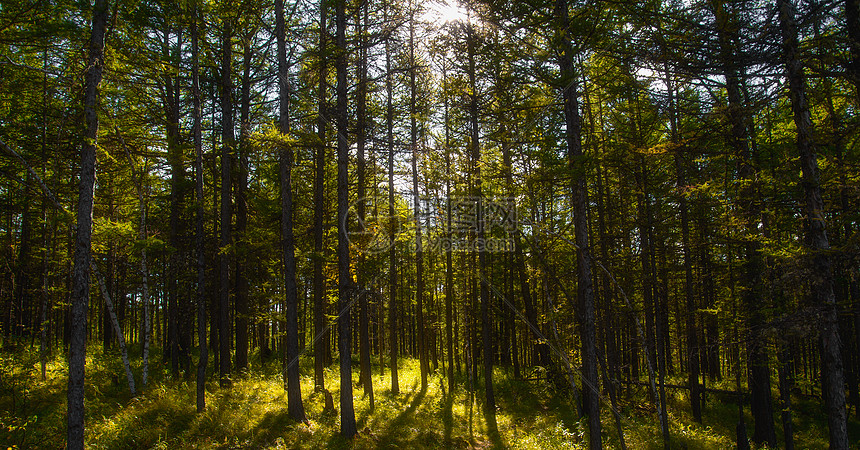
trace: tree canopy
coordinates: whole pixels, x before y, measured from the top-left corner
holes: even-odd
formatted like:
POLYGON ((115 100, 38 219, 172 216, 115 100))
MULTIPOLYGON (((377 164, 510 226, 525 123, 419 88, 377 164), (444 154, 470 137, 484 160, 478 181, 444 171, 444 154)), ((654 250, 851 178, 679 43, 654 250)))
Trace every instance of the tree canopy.
MULTIPOLYGON (((653 441, 668 449, 687 444, 684 425, 707 427, 714 411, 733 415, 727 443, 791 448, 827 441, 833 449, 858 445, 860 436, 849 432, 860 414, 860 120, 860 6, 857 1, 526 1, 288 1, 86 2, 12 0, 0 7, 0 336, 4 358, 0 376, 10 420, 20 421, 14 375, 25 369, 10 356, 37 350, 42 381, 60 357, 67 398, 66 446, 77 449, 97 441, 89 429, 92 373, 103 373, 91 355, 121 356, 121 378, 132 396, 151 393, 150 372, 159 384, 196 378, 196 415, 224 405, 218 396, 271 369, 281 375, 291 421, 311 426, 317 397, 345 440, 371 432, 366 416, 413 391, 417 402, 440 387, 449 400, 458 392, 481 407, 488 436, 497 438, 511 406, 511 379, 561 400, 582 433, 568 437, 575 445, 625 447, 639 414, 654 422, 653 441), (821 441, 810 440, 809 417, 818 417, 821 441)), ((9 445, 21 445, 26 425, 8 431, 9 445)))

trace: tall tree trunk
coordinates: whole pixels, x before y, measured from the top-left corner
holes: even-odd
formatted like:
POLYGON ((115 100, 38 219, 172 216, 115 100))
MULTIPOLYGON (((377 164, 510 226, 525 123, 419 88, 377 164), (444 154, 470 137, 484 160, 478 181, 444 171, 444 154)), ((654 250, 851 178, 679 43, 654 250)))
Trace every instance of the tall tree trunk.
MULTIPOLYGON (((860 343, 860 295, 860 281, 855 277, 848 275, 854 266, 849 258, 840 258, 835 264, 834 273, 842 274, 834 282, 837 302, 850 306, 850 320, 843 321, 843 330, 841 336, 845 336, 846 342, 842 347, 845 369, 845 375, 849 397, 847 401, 850 405, 848 411, 853 407, 856 413, 860 413, 860 386, 858 378, 859 361, 856 356, 860 343)), ((840 223, 834 226, 834 235, 837 242, 841 231, 842 237, 840 244, 845 246, 843 252, 857 252, 857 245, 851 240, 854 234, 852 221, 850 216, 853 211, 849 200, 851 185, 846 176, 845 162, 847 134, 843 121, 842 115, 836 108, 833 89, 834 85, 833 79, 826 77, 823 81, 823 93, 826 99, 824 105, 828 116, 830 140, 829 144, 833 149, 836 162, 840 215, 840 223)), ((814 38, 819 40, 820 34, 819 28, 816 24, 814 38)), ((819 50, 822 54, 826 49, 819 50)), ((855 30, 859 35, 860 30, 855 30)))
MULTIPOLYGON (((179 296, 178 279, 180 275, 181 255, 181 236, 182 220, 180 216, 183 206, 185 175, 183 149, 180 141, 179 120, 179 85, 170 74, 164 74, 164 110, 166 121, 167 154, 171 172, 169 218, 169 243, 173 250, 170 254, 167 285, 168 321, 168 345, 164 346, 165 355, 169 356, 171 371, 174 376, 178 375, 180 359, 179 326, 179 296)), ((163 37, 162 56, 168 62, 171 58, 171 42, 174 38, 179 46, 181 38, 178 32, 174 33, 170 26, 166 24, 163 37)))
MULTIPOLYGON (((143 352, 142 385, 146 386, 148 382, 149 352, 151 334, 150 329, 149 302, 150 296, 146 246, 141 251, 140 269, 143 282, 141 303, 144 309, 143 336, 143 352)), ((138 236, 141 241, 145 241, 147 237, 147 206, 144 185, 148 172, 145 159, 142 173, 138 173, 135 167, 135 162, 129 150, 121 136, 117 127, 116 133, 124 147, 132 173, 132 178, 135 185, 140 213, 138 236)), ((97 267, 93 261, 93 271, 98 281, 104 297, 109 315, 119 342, 131 392, 135 394, 134 380, 128 360, 125 339, 115 312, 111 298, 110 289, 106 288, 105 284, 97 267)))
POLYGON ((206 303, 206 276, 205 255, 203 177, 202 131, 202 118, 199 69, 199 38, 198 23, 199 5, 197 0, 193 0, 191 15, 192 77, 192 90, 193 142, 195 154, 194 166, 195 178, 195 244, 197 256, 197 279, 196 294, 199 353, 196 382, 196 405, 198 414, 205 410, 205 393, 206 369, 208 362, 208 347, 206 337, 206 324, 207 320, 206 303))
POLYGON ((476 221, 476 246, 478 261, 478 277, 480 301, 482 350, 484 378, 485 400, 484 409, 486 414, 495 417, 495 399, 493 381, 493 362, 492 322, 489 310, 489 286, 485 240, 485 232, 483 212, 485 206, 483 196, 481 165, 481 155, 479 137, 478 99, 476 73, 476 47, 474 26, 470 22, 467 27, 468 76, 470 89, 469 102, 469 151, 473 166, 474 178, 474 194, 477 214, 476 221))
MULTIPOLYGON (((23 339, 31 331, 28 327, 26 316, 30 306, 31 297, 30 286, 30 268, 32 223, 30 209, 32 201, 28 186, 31 181, 31 176, 28 171, 25 177, 26 184, 21 189, 21 222, 17 260, 14 279, 13 307, 14 313, 14 326, 13 335, 23 339)), ((109 318, 103 312, 105 329, 109 329, 109 318)), ((108 337, 111 332, 107 331, 108 337)))
POLYGON ((97 108, 99 87, 102 77, 104 61, 104 41, 108 10, 107 0, 96 0, 93 9, 91 32, 85 78, 84 108, 85 132, 81 153, 81 162, 74 258, 74 267, 72 275, 71 307, 70 314, 69 371, 67 397, 67 449, 72 450, 84 449, 84 392, 86 345, 91 250, 92 218, 96 172, 95 168, 99 121, 97 108))
MULTIPOLYGON (((298 304, 296 278, 295 246, 293 228, 293 206, 291 179, 294 156, 291 144, 285 141, 280 149, 279 162, 279 170, 281 209, 281 232, 286 298, 286 344, 288 413, 293 420, 305 422, 306 418, 301 395, 301 383, 299 374, 298 319, 298 304)), ((290 111, 291 89, 289 81, 289 64, 287 60, 285 35, 284 0, 275 0, 279 96, 279 130, 285 139, 289 137, 290 129, 290 111)))
POLYGON ((591 251, 589 241, 586 174, 587 169, 581 143, 581 124, 578 102, 577 82, 573 67, 572 45, 566 33, 571 28, 567 0, 556 0, 555 13, 562 32, 559 51, 559 68, 562 77, 567 150, 569 170, 572 177, 572 202, 577 253, 577 293, 581 335, 583 367, 584 412, 588 416, 589 432, 589 445, 591 449, 602 449, 599 390, 593 283, 591 269, 591 251))
POLYGON ((220 279, 219 314, 219 351, 220 355, 219 384, 223 387, 229 386, 230 382, 229 377, 231 370, 231 359, 230 352, 231 342, 229 317, 231 288, 230 281, 230 264, 231 260, 229 247, 232 243, 232 208, 231 195, 232 175, 231 164, 235 147, 233 116, 232 85, 232 33, 231 18, 224 17, 222 26, 221 97, 222 115, 221 119, 222 131, 220 213, 221 225, 219 273, 220 279))
POLYGON ((821 359, 822 394, 828 419, 830 449, 845 449, 849 447, 847 429, 847 418, 842 361, 838 328, 838 307, 835 300, 831 270, 831 262, 824 210, 813 138, 814 129, 805 92, 805 78, 800 58, 794 7, 789 0, 776 0, 780 24, 790 101, 797 131, 797 145, 801 168, 801 182, 804 192, 804 207, 806 239, 812 254, 808 262, 808 268, 811 273, 810 282, 810 305, 820 309, 820 322, 819 348, 821 359))
POLYGON ((250 31, 242 38, 243 60, 243 68, 241 86, 240 109, 240 134, 238 146, 238 152, 237 183, 235 188, 236 216, 235 236, 234 240, 238 249, 236 253, 235 276, 235 365, 238 372, 247 369, 249 348, 249 283, 245 268, 246 258, 248 215, 248 203, 247 199, 250 143, 248 142, 250 131, 250 115, 251 53, 250 42, 255 31, 250 31))
MULTIPOLYGON (((696 318, 698 314, 695 301, 693 281, 693 264, 690 249, 690 234, 689 215, 686 194, 680 191, 679 202, 681 225, 683 261, 685 275, 684 284, 684 294, 686 310, 686 332, 688 371, 688 383, 690 387, 690 400, 692 413, 695 421, 701 423, 702 417, 701 387, 699 381, 700 372, 697 323, 696 318)), ((684 147, 680 147, 675 154, 677 188, 681 190, 686 186, 685 167, 685 159, 683 155, 684 147)))
MULTIPOLYGON (((390 39, 386 39, 385 43, 386 71, 386 120, 388 155, 388 218, 390 222, 389 265, 389 317, 390 339, 391 389, 392 394, 399 395, 398 359, 399 344, 398 340, 397 311, 397 271, 396 248, 396 232, 399 225, 395 221, 394 164, 394 135, 393 131, 394 123, 393 90, 391 59, 390 39)), ((384 12, 386 23, 388 20, 388 6, 386 5, 384 12)))
POLYGON ((789 348, 790 343, 787 340, 781 343, 781 347, 778 351, 778 370, 779 388, 781 403, 781 417, 783 426, 784 446, 785 450, 795 450, 794 441, 792 419, 792 412, 791 391, 793 388, 793 370, 789 362, 789 356, 791 352, 789 348))
MULTIPOLYGON (((113 296, 116 291, 115 286, 115 276, 116 254, 115 244, 112 242, 108 245, 107 258, 107 273, 106 286, 110 295, 113 296)), ((105 353, 110 349, 113 341, 113 336, 111 332, 111 327, 109 314, 106 314, 106 309, 102 310, 103 316, 102 328, 103 346, 105 353)), ((116 220, 115 215, 113 198, 110 198, 108 206, 108 216, 109 220, 116 220)))
POLYGON ((726 9, 726 5, 720 1, 714 1, 713 6, 720 46, 720 57, 726 79, 727 94, 729 105, 727 116, 731 126, 730 144, 737 162, 737 172, 743 184, 739 193, 739 202, 748 236, 743 243, 745 257, 741 279, 743 284, 742 303, 748 314, 749 336, 748 356, 749 360, 749 386, 751 397, 750 405, 754 424, 753 440, 757 443, 766 443, 771 446, 776 446, 776 435, 774 426, 769 363, 766 341, 761 333, 761 326, 765 320, 763 300, 760 289, 762 264, 758 241, 753 237, 758 235, 761 213, 756 184, 757 175, 747 135, 746 118, 741 92, 741 68, 737 67, 736 34, 737 18, 726 9))
MULTIPOLYGON (((638 199, 639 207, 639 220, 640 260, 642 268, 642 279, 643 301, 646 318, 646 330, 643 342, 648 369, 649 381, 652 386, 655 404, 659 409, 659 421, 665 449, 670 447, 670 438, 668 420, 665 403, 664 366, 658 353, 658 339, 659 331, 655 333, 655 322, 659 325, 659 320, 655 320, 656 287, 656 265, 654 261, 654 246, 652 228, 653 222, 650 198, 648 171, 644 155, 638 155, 640 168, 638 173, 641 192, 638 199), (656 362, 656 376, 654 370, 654 362, 656 362)), ((638 123, 636 128, 642 130, 638 123)), ((661 327, 657 325, 658 331, 661 327)))
MULTIPOLYGON (((140 269, 143 282, 142 300, 143 308, 143 348, 142 377, 141 382, 143 386, 147 386, 148 382, 149 362, 149 357, 152 334, 150 302, 149 275, 147 253, 145 246, 141 251, 140 269)), ((138 193, 138 202, 140 209, 139 237, 142 241, 147 238, 146 224, 147 222, 147 210, 144 191, 144 177, 141 176, 137 185, 138 193)))
MULTIPOLYGON (((43 382, 47 380, 46 371, 48 352, 49 352, 47 330, 49 324, 47 313, 50 295, 49 286, 49 266, 56 244, 53 238, 56 233, 56 216, 54 211, 49 217, 46 210, 46 203, 43 199, 42 204, 42 217, 46 217, 46 221, 43 234, 45 245, 43 252, 42 270, 42 281, 41 292, 42 296, 40 308, 39 327, 40 347, 39 351, 40 357, 41 379, 43 382)), ((43 131, 43 155, 46 155, 45 134, 46 136, 46 122, 43 131)))
MULTIPOLYGON (((220 341, 219 343, 221 321, 220 310, 220 267, 221 259, 216 252, 217 266, 211 270, 216 280, 212 285, 213 290, 218 291, 211 296, 210 312, 211 312, 209 345, 212 355, 214 368, 220 373, 220 341)), ((213 216, 219 216, 220 194, 219 183, 220 179, 217 164, 213 162, 212 167, 212 172, 213 186, 211 199, 212 203, 213 216)), ((213 159, 216 158, 216 150, 218 146, 217 132, 210 133, 212 139, 211 146, 213 155, 213 159)), ((213 237, 218 236, 220 240, 220 220, 213 220, 212 232, 213 237)), ((211 123, 217 123, 216 107, 211 107, 211 123)), ((211 87, 210 96, 214 99, 219 96, 216 91, 217 87, 214 83, 211 87)))
POLYGON ((537 316, 537 311, 534 306, 534 302, 528 274, 526 268, 521 237, 518 231, 514 236, 514 243, 515 261, 525 312, 528 327, 534 338, 532 349, 532 363, 547 368, 550 364, 550 347, 545 343, 544 335, 540 331, 537 316))
POLYGON ((341 435, 351 439, 357 432, 353 401, 351 370, 350 321, 351 297, 354 293, 354 285, 350 271, 349 241, 347 233, 348 189, 348 166, 349 152, 348 133, 347 82, 346 7, 346 0, 336 0, 336 33, 337 55, 336 59, 337 85, 336 119, 337 125, 337 159, 338 239, 337 252, 338 260, 339 336, 341 435))
MULTIPOLYGON (((367 52, 368 4, 364 2, 359 5, 358 47, 359 45, 357 104, 356 108, 357 116, 356 130, 357 134, 357 180, 358 184, 357 201, 357 207, 358 219, 361 224, 365 224, 366 170, 365 154, 367 127, 366 121, 367 111, 367 52)), ((360 379, 363 386, 364 395, 369 396, 369 404, 372 411, 374 407, 374 397, 370 354, 369 317, 368 311, 371 293, 367 283, 367 271, 365 267, 366 259, 363 253, 359 255, 358 271, 360 318, 360 335, 359 339, 360 349, 360 379)))
POLYGON ((416 284, 415 288, 416 304, 417 338, 422 393, 428 386, 427 378, 429 373, 425 325, 424 320, 424 260, 422 236, 421 211, 417 163, 420 153, 418 148, 417 99, 415 47, 415 24, 414 11, 410 11, 409 28, 409 59, 410 63, 409 76, 410 98, 409 102, 410 110, 410 136, 413 200, 413 211, 415 226, 415 242, 416 284))
POLYGON ((324 196, 325 182, 325 169, 327 106, 326 91, 328 70, 327 65, 328 51, 327 47, 328 27, 327 14, 328 10, 327 0, 320 0, 319 69, 317 137, 317 144, 315 149, 314 208, 313 230, 314 240, 313 271, 314 319, 314 382, 316 391, 325 391, 324 369, 327 351, 329 344, 329 333, 326 326, 325 313, 326 298, 325 293, 325 280, 323 276, 324 251, 323 246, 323 218, 325 210, 325 200, 324 196))
POLYGON ((452 397, 456 386, 454 378, 454 352, 453 329, 453 305, 454 287, 452 253, 452 216, 451 193, 451 183, 453 175, 451 169, 451 143, 450 134, 451 128, 449 112, 448 80, 444 61, 442 70, 443 82, 443 98, 445 149, 444 148, 445 166, 446 224, 446 236, 449 241, 445 252, 445 313, 446 335, 446 345, 448 365, 447 369, 448 387, 448 395, 452 397))
POLYGON ((684 190, 686 186, 686 169, 688 165, 684 153, 687 149, 681 142, 681 138, 678 126, 677 105, 675 101, 675 89, 673 77, 667 63, 665 73, 669 104, 671 142, 675 145, 676 188, 679 194, 678 200, 681 224, 681 241, 684 271, 684 294, 686 310, 686 331, 688 370, 688 382, 690 389, 690 403, 694 421, 701 423, 702 419, 701 388, 699 382, 700 369, 697 327, 696 323, 697 309, 695 302, 693 279, 693 266, 690 248, 690 233, 689 214, 686 194, 684 190))

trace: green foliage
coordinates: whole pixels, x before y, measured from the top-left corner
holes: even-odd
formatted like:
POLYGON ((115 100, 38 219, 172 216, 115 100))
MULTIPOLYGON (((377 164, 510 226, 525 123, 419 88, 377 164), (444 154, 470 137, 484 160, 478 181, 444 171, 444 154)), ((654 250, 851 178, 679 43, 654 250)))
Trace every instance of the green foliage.
MULTIPOLYGON (((323 412, 324 395, 313 390, 311 360, 302 359, 302 393, 309 423, 294 423, 287 414, 283 378, 274 365, 257 367, 235 378, 231 389, 218 389, 215 379, 207 383, 207 411, 198 415, 195 410, 195 384, 170 378, 168 366, 151 366, 151 383, 138 397, 130 397, 122 378, 122 368, 115 354, 90 348, 87 364, 87 448, 99 449, 176 448, 360 448, 452 448, 575 449, 586 448, 586 424, 577 419, 571 400, 545 381, 519 381, 501 369, 495 375, 498 404, 494 423, 482 411, 480 388, 470 396, 467 379, 458 378, 458 390, 452 395, 446 391, 447 383, 439 373, 432 374, 426 392, 421 392, 418 360, 404 359, 400 368, 401 396, 391 396, 387 372, 374 365, 373 380, 377 392, 375 409, 370 409, 367 398, 355 390, 359 435, 351 442, 339 437, 339 415, 335 412, 323 412)), ((8 448, 62 448, 64 436, 65 361, 60 357, 48 360, 46 381, 40 381, 38 353, 28 350, 0 353, 0 444, 8 448)), ((715 393, 705 409, 704 425, 696 424, 687 410, 685 391, 668 390, 672 446, 699 449, 733 448, 737 409, 731 396, 715 393)), ((623 397, 619 405, 627 448, 662 449, 654 408, 648 403, 646 389, 638 389, 623 397)), ((799 448, 822 448, 826 446, 826 426, 814 399, 795 397, 796 441, 799 448)), ((603 439, 608 449, 618 447, 618 437, 608 403, 602 414, 604 424, 603 439)), ((338 390, 337 367, 326 368, 327 385, 336 399, 338 390)), ((849 425, 854 442, 860 442, 860 424, 854 418, 849 425)), ((358 385, 357 370, 352 381, 358 385)))
MULTIPOLYGON (((611 379, 636 365, 644 378, 644 358, 633 321, 638 320, 652 340, 664 324, 670 377, 687 370, 689 338, 682 330, 689 316, 702 343, 717 354, 713 377, 744 376, 748 309, 740 306, 750 243, 761 260, 761 312, 767 325, 768 350, 778 349, 793 317, 803 319, 814 254, 806 249, 794 121, 772 35, 770 4, 731 2, 739 17, 736 40, 744 96, 741 107, 730 105, 711 10, 717 2, 571 2, 572 29, 558 30, 552 18, 555 2, 468 2, 474 23, 474 85, 471 81, 464 22, 419 26, 414 66, 410 60, 405 4, 368 2, 367 196, 378 200, 379 211, 367 218, 368 236, 386 237, 388 228, 396 227, 396 261, 368 251, 354 269, 384 280, 394 271, 400 287, 379 290, 379 305, 398 295, 401 340, 415 316, 415 229, 409 180, 411 118, 418 125, 420 198, 463 196, 473 191, 478 167, 485 198, 515 197, 523 224, 524 274, 505 256, 494 255, 489 280, 522 312, 524 277, 541 331, 558 328, 558 349, 579 363, 577 301, 576 290, 570 180, 581 175, 588 181, 591 254, 605 272, 594 270, 599 322, 611 379), (584 156, 573 162, 567 156, 560 87, 577 82, 584 156), (730 117, 743 113, 754 176, 741 176, 730 117), (560 80, 557 59, 561 34, 573 40, 575 80, 560 80), (387 145, 394 150, 395 215, 387 215, 387 145), (477 100, 480 161, 471 161, 471 100, 477 100), (392 142, 387 138, 387 80, 392 79, 392 142), (692 305, 684 305, 687 267, 692 274, 692 305), (688 228, 681 232, 680 201, 688 205, 688 228), (415 107, 410 110, 410 73, 416 74, 415 107), (749 201, 761 209, 760 217, 749 218, 749 201), (659 305, 645 305, 649 287, 659 305), (740 340, 737 356, 725 345, 740 340), (689 233, 687 250, 680 247, 683 232, 689 233), (383 68, 390 50, 391 73, 383 68), (641 263, 650 256, 651 274, 641 263)), ((207 298, 216 297, 216 265, 222 255, 249 281, 251 326, 271 329, 284 318, 278 162, 282 148, 293 151, 294 229, 302 340, 312 337, 311 272, 314 261, 323 261, 325 316, 331 324, 336 301, 335 144, 342 137, 353 145, 356 129, 338 137, 330 121, 335 81, 333 39, 320 49, 317 3, 288 2, 287 34, 291 110, 289 135, 279 133, 271 3, 202 2, 200 26, 203 191, 200 199, 193 190, 189 2, 118 3, 111 21, 100 93, 100 126, 93 248, 135 352, 142 339, 139 258, 147 250, 155 345, 167 346, 168 303, 178 301, 182 336, 194 329, 196 206, 202 205, 207 298), (224 246, 219 245, 221 143, 220 55, 232 55, 237 141, 232 178, 239 179, 238 163, 248 160, 247 227, 224 246), (325 148, 323 199, 314 203, 315 148, 325 148), (322 251, 313 250, 313 214, 322 211, 322 251), (235 32, 225 50, 219 36, 228 21, 235 32), (319 114, 327 128, 324 142, 318 142, 319 114)), ((337 438, 337 415, 322 415, 322 398, 303 380, 310 425, 296 425, 287 420, 279 373, 254 369, 226 392, 209 385, 209 411, 199 416, 193 412, 193 385, 165 378, 162 365, 152 366, 153 386, 137 399, 126 398, 117 358, 94 349, 88 364, 88 437, 93 448, 184 447, 452 447, 577 448, 586 433, 558 386, 519 381, 502 372, 497 375, 500 409, 493 427, 462 392, 447 396, 434 376, 429 392, 391 397, 383 375, 375 376, 377 407, 372 413, 363 399, 358 404, 362 434, 352 443, 337 438)), ((82 137, 81 97, 90 7, 87 2, 8 0, 0 9, 0 135, 21 154, 69 212, 74 210, 80 145, 97 142, 82 137)), ((833 265, 839 306, 856 303, 860 179, 856 92, 846 64, 850 56, 840 10, 829 4, 805 11, 802 44, 833 265)), ((0 158, 0 294, 2 338, 33 339, 44 296, 50 340, 58 341, 66 314, 74 219, 54 210, 18 159, 0 158)), ((61 448, 64 405, 63 360, 50 360, 48 382, 39 381, 35 353, 19 350, 1 355, 0 442, 24 448, 38 443, 61 448)), ((684 392, 669 391, 670 428, 678 447, 729 448, 734 431, 733 398, 714 396, 705 408, 705 426, 692 425, 684 392)), ((637 391, 619 401, 630 448, 658 448, 655 413, 644 392, 637 391)), ((459 253, 454 260, 454 305, 461 349, 474 327, 474 259, 459 253)), ((427 251, 427 328, 442 332, 443 259, 427 251)), ((824 447, 823 426, 813 398, 796 398, 797 439, 807 447, 824 447)), ((795 343, 806 352, 789 357, 803 388, 812 390, 817 355, 809 332, 795 343)), ((847 381, 858 376, 856 326, 847 316, 842 326, 847 381)), ((506 332, 508 311, 500 304, 493 317, 495 338, 516 334, 523 349, 537 342, 519 322, 506 332)), ((407 358, 400 378, 407 392, 414 389, 417 367, 407 358)), ((92 301, 90 332, 98 341, 104 305, 92 301)), ((350 128, 356 123, 356 78, 350 73, 350 128)), ((612 416, 604 406, 604 437, 615 447, 612 416)), ((348 71, 358 66, 355 36, 349 36, 348 71)), ((357 200, 355 160, 350 161, 350 201, 357 200)), ((374 313, 375 338, 386 326, 384 308, 374 313)), ((354 257, 370 245, 355 237, 351 251, 354 257)), ((442 227, 426 227, 424 236, 433 240, 442 227)))

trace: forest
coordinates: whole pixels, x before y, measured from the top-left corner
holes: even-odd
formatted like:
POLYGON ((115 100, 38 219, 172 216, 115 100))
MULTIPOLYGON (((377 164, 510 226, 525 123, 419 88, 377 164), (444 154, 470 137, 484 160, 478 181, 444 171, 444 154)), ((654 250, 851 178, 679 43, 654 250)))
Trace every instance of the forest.
POLYGON ((703 448, 859 448, 860 435, 860 0, 524 0, 273 0, 135 1, 4 0, 0 8, 0 443, 5 448, 703 448))

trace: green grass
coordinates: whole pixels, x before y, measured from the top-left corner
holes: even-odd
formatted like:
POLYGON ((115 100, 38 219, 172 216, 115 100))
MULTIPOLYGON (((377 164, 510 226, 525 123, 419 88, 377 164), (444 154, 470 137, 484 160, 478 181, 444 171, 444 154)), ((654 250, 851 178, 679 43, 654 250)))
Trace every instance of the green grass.
MULTIPOLYGON (((302 360, 302 391, 309 424, 294 423, 287 415, 286 395, 276 363, 262 367, 258 364, 248 373, 234 378, 231 389, 220 389, 213 380, 207 386, 207 411, 198 415, 195 409, 195 386, 193 380, 173 380, 160 362, 160 352, 154 351, 150 385, 136 397, 130 396, 118 356, 92 347, 87 360, 86 429, 87 449, 185 448, 206 449, 253 448, 343 448, 370 449, 473 448, 564 449, 586 448, 586 421, 578 419, 567 392, 560 392, 544 381, 518 381, 501 369, 494 373, 497 404, 495 419, 484 415, 480 388, 470 397, 467 379, 458 379, 458 388, 452 396, 441 373, 431 374, 426 392, 421 392, 417 360, 404 359, 400 368, 401 394, 394 396, 390 390, 390 374, 375 368, 373 381, 376 393, 374 410, 360 388, 354 388, 355 410, 359 433, 352 441, 339 437, 339 413, 323 413, 324 396, 313 392, 311 360, 302 360)), ((0 448, 63 448, 65 436, 66 388, 65 362, 61 357, 49 361, 47 381, 41 381, 37 352, 0 353, 0 448)), ((696 449, 734 448, 737 407, 732 398, 711 394, 708 399, 702 424, 693 423, 683 391, 667 390, 672 447, 696 449)), ((662 449, 657 415, 643 388, 624 396, 619 406, 626 443, 629 449, 662 449)), ((817 401, 798 397, 795 414, 795 439, 798 448, 826 448, 827 428, 817 401)), ((606 448, 619 448, 618 432, 607 400, 602 409, 603 436, 606 448)), ((333 366, 326 371, 326 385, 337 403, 339 389, 337 368, 333 366)), ((853 443, 860 444, 860 426, 854 418, 848 423, 853 443)), ((353 384, 357 386, 358 369, 354 370, 353 384)), ((135 373, 140 383, 140 366, 135 366, 135 373)), ((747 407, 747 425, 752 424, 747 407)), ((778 434, 782 430, 777 415, 778 434)))

